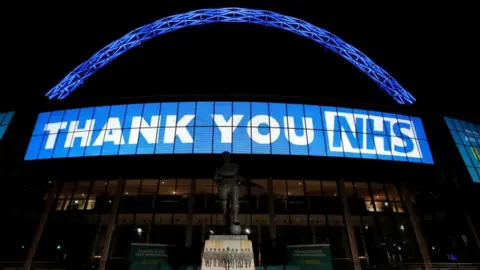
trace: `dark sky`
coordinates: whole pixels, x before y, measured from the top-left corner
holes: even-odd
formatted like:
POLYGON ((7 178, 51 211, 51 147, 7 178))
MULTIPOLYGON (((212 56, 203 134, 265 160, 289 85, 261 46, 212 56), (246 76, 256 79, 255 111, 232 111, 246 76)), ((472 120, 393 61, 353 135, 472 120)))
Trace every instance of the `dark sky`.
MULTIPOLYGON (((417 106, 424 110, 458 116, 465 115, 471 119, 480 114, 478 95, 478 19, 473 4, 453 6, 437 2, 433 5, 407 4, 403 1, 390 4, 353 5, 343 2, 338 5, 319 5, 320 1, 310 1, 306 4, 299 0, 270 2, 264 1, 200 1, 195 5, 173 1, 169 3, 140 4, 136 2, 104 6, 68 1, 63 4, 19 4, 3 11, 2 19, 3 31, 3 96, 0 106, 25 108, 26 100, 37 108, 49 103, 43 95, 75 67, 106 45, 131 30, 166 16, 199 8, 235 6, 266 9, 303 19, 335 34, 363 52, 393 76, 418 99, 417 106)), ((394 104, 393 100, 365 75, 337 55, 306 39, 283 31, 248 25, 233 25, 229 24, 190 28, 159 37, 124 55, 90 78, 83 89, 79 89, 67 98, 69 102, 87 105, 103 103, 129 97, 193 93, 198 94, 253 93, 259 95, 296 96, 330 99, 339 99, 394 104)))

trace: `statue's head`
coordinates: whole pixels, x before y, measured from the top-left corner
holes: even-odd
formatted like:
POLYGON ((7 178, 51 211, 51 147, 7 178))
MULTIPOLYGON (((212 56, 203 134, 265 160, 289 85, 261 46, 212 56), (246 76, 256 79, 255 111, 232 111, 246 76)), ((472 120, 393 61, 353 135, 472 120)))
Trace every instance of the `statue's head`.
POLYGON ((226 162, 230 162, 231 158, 231 154, 227 151, 223 152, 222 155, 225 163, 226 162))

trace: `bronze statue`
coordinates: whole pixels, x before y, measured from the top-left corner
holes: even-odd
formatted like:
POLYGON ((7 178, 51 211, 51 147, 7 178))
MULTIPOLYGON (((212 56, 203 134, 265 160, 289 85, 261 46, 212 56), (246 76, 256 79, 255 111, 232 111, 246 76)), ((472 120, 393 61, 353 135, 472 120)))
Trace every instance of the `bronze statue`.
POLYGON ((222 205, 222 209, 225 219, 225 224, 229 227, 230 233, 236 235, 241 234, 242 231, 238 217, 239 209, 239 201, 240 191, 239 187, 245 180, 244 178, 238 175, 239 171, 239 167, 238 164, 231 162, 231 156, 229 152, 224 152, 223 155, 224 162, 222 166, 217 169, 214 176, 214 180, 217 186, 218 192, 222 205))

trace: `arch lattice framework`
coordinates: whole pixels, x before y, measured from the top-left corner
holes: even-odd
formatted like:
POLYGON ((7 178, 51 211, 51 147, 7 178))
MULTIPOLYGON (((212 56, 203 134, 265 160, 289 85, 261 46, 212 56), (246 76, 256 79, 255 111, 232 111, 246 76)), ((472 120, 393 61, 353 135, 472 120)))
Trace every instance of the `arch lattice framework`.
POLYGON ((109 44, 95 54, 91 58, 79 65, 45 95, 51 99, 64 99, 94 73, 127 51, 155 37, 177 30, 188 27, 216 23, 245 23, 256 24, 281 29, 310 39, 320 44, 344 58, 371 78, 400 104, 411 104, 415 102, 415 98, 405 89, 389 74, 364 54, 335 35, 327 31, 302 20, 270 11, 242 8, 217 8, 196 10, 163 18, 138 28, 128 33, 119 39, 109 44))

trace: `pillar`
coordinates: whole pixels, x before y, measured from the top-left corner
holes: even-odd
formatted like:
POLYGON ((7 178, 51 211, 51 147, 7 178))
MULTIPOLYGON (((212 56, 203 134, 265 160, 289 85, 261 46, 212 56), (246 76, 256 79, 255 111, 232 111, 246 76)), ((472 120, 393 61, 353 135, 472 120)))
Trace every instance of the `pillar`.
POLYGON ((190 247, 192 246, 193 228, 193 221, 195 202, 195 197, 196 183, 196 179, 192 179, 188 201, 188 212, 187 216, 186 239, 185 245, 186 247, 190 247))
POLYGON ((353 224, 350 211, 347 197, 345 193, 344 183, 344 179, 339 179, 338 184, 339 193, 341 197, 341 201, 343 206, 345 225, 346 230, 352 258, 353 265, 355 270, 361 270, 360 260, 359 259, 357 242, 353 228, 353 224))
POLYGON ((472 222, 470 217, 467 212, 465 212, 464 210, 463 215, 466 221, 468 228, 469 228, 472 235, 477 248, 478 249, 480 250, 480 242, 479 237, 475 228, 475 227, 472 222))
POLYGON ((107 229, 105 236, 103 240, 103 248, 99 265, 98 270, 105 270, 110 248, 112 238, 115 227, 116 219, 119 205, 123 190, 125 183, 125 179, 120 178, 117 185, 111 211, 108 222, 107 229))
POLYGON ((40 218, 40 221, 34 236, 32 240, 26 260, 24 264, 24 270, 30 270, 39 242, 49 215, 50 211, 55 200, 59 185, 59 181, 53 181, 53 185, 49 188, 47 198, 45 205, 44 210, 40 218))
POLYGON ((275 197, 273 185, 273 180, 274 179, 270 178, 267 180, 268 192, 268 201, 269 221, 269 226, 270 238, 273 244, 274 243, 275 243, 276 238, 276 234, 275 213, 275 197))
POLYGON ((100 238, 102 225, 102 220, 100 215, 96 231, 94 240, 92 244, 91 253, 90 259, 93 260, 93 259, 96 254, 97 250, 97 246, 100 238))
POLYGON ((416 239, 423 260, 425 265, 425 270, 431 270, 432 268, 430 257, 428 251, 423 234, 421 230, 420 221, 416 213, 412 203, 412 196, 410 192, 403 182, 400 186, 400 188, 404 203, 409 216, 416 239))

